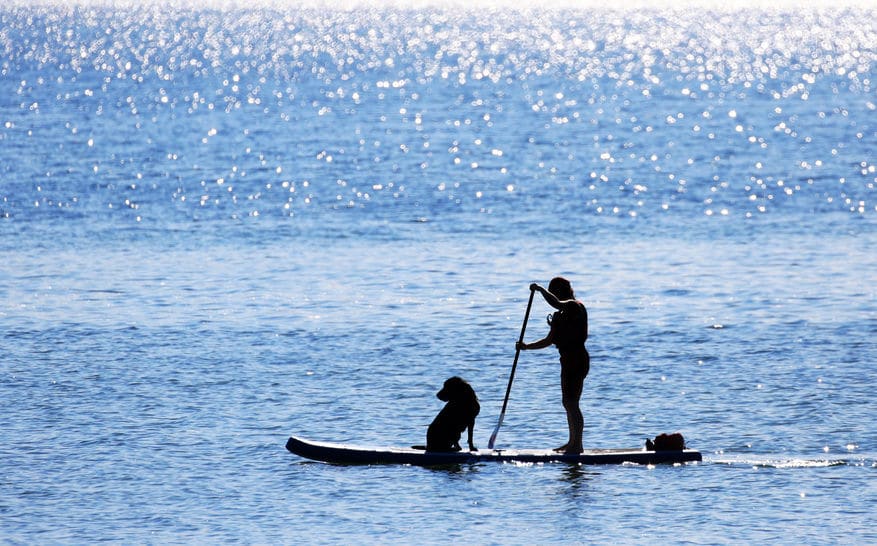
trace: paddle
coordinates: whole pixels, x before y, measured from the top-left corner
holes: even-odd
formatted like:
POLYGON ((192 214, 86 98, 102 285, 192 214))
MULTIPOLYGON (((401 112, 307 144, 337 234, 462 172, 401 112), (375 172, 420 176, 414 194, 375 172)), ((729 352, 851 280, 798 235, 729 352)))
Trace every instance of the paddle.
MULTIPOLYGON (((520 352, 520 348, 516 348, 516 351, 513 364, 510 375, 504 400, 498 422, 489 439, 488 448, 493 450, 499 429, 504 419, 517 364, 520 352)), ((531 290, 521 330, 519 341, 521 343, 523 342, 526 328, 534 296, 535 290, 531 290)))

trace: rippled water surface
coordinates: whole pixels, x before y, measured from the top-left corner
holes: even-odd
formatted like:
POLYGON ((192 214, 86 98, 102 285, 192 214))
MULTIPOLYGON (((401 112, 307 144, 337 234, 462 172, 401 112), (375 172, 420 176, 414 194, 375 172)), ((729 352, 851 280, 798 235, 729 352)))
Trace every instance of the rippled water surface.
MULTIPOLYGON (((438 543, 450 540, 480 543, 877 543, 871 512, 877 501, 875 403, 877 229, 877 119, 874 75, 877 35, 873 10, 774 11, 421 9, 321 10, 293 8, 202 9, 67 7, 0 7, 0 538, 12 542, 125 542, 438 543), (482 464, 440 469, 335 466, 305 462, 283 450, 287 436, 375 445, 422 444, 427 425, 441 406, 434 394, 445 378, 458 373, 473 383, 482 403, 475 443, 483 448, 499 414, 531 281, 546 282, 557 273, 568 276, 590 312, 592 366, 583 397, 587 447, 632 447, 659 433, 679 430, 704 456, 703 464, 649 468, 482 464)), ((554 351, 522 354, 498 445, 526 448, 554 447, 565 439, 554 351)), ((545 334, 547 305, 535 303, 527 339, 545 334)))

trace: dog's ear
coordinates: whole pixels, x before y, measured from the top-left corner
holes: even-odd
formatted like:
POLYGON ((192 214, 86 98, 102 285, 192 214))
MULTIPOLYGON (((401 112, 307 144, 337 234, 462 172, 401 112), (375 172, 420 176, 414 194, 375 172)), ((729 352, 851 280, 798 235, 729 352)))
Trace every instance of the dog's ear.
POLYGON ((477 401, 477 396, 475 392, 473 387, 468 382, 464 382, 464 386, 466 395, 471 399, 477 401))
POLYGON ((453 393, 455 397, 467 397, 468 391, 472 389, 467 382, 458 376, 454 376, 448 381, 452 381, 453 389, 453 393))

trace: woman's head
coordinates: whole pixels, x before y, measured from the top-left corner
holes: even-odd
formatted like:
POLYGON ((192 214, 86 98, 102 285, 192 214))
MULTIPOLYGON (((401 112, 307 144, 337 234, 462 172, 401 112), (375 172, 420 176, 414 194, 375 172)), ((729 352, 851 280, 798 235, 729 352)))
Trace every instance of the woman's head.
POLYGON ((548 288, 549 292, 550 292, 561 301, 574 299, 574 293, 570 283, 568 280, 562 277, 555 277, 550 282, 548 288))

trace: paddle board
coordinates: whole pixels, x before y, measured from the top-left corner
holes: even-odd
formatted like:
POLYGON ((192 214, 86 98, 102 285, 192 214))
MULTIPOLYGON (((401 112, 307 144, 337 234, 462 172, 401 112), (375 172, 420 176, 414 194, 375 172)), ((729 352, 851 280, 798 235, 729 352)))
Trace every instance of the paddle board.
POLYGON ((352 445, 310 441, 291 436, 285 445, 287 449, 298 456, 317 461, 340 464, 402 464, 424 466, 433 466, 487 462, 526 463, 538 463, 561 462, 594 465, 633 463, 642 465, 691 462, 703 460, 700 452, 690 449, 678 451, 647 451, 643 449, 588 449, 580 454, 564 454, 549 450, 527 449, 503 449, 451 452, 434 452, 402 447, 364 447, 352 445))

